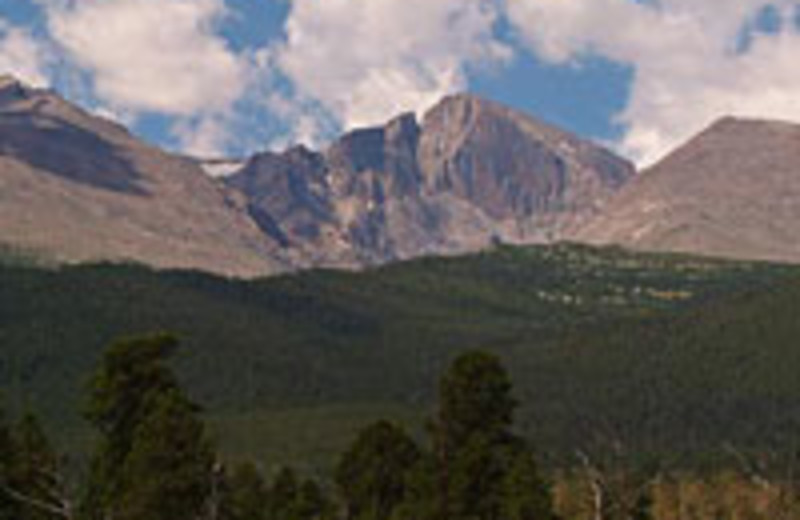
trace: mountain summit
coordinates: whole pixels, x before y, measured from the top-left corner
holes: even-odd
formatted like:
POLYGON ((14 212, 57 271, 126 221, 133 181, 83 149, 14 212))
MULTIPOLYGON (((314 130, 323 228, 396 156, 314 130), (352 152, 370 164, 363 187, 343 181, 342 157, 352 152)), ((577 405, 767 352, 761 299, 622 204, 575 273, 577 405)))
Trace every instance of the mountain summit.
POLYGON ((242 162, 204 161, 173 155, 142 142, 119 125, 78 108, 51 91, 31 88, 10 77, 0 77, 0 245, 32 252, 58 262, 135 261, 163 268, 190 268, 248 277, 313 267, 357 268, 425 255, 456 254, 479 250, 495 243, 545 243, 562 240, 619 245, 642 250, 675 251, 738 258, 800 262, 800 126, 787 123, 726 118, 719 121, 652 168, 636 176, 634 166, 604 148, 494 102, 466 94, 448 96, 418 120, 413 114, 402 114, 383 126, 350 131, 319 152, 298 145, 281 153, 261 152, 242 162), (214 179, 203 170, 236 170, 230 176, 214 179))
POLYGON ((257 155, 238 173, 225 181, 248 200, 250 211, 266 233, 303 256, 310 265, 360 266, 428 254, 450 254, 476 250, 498 241, 517 243, 545 242, 565 238, 572 229, 594 216, 601 205, 634 175, 633 165, 604 149, 493 102, 463 94, 445 98, 418 122, 412 114, 402 115, 382 127, 355 130, 343 136, 322 153, 295 147, 282 154, 268 153, 257 155))
POLYGON ((788 123, 727 117, 716 122, 703 132, 627 185, 601 216, 582 229, 576 236, 578 240, 602 244, 612 243, 643 250, 686 252, 733 258, 796 262, 800 260, 800 126, 788 123))
POLYGON ((121 126, 83 111, 50 91, 31 88, 12 78, 0 78, 0 242, 11 247, 32 251, 58 261, 73 262, 105 260, 142 262, 159 267, 194 268, 241 276, 266 274, 285 268, 275 253, 280 247, 261 233, 244 209, 244 203, 236 195, 206 176, 192 161, 174 156, 139 141, 121 126))

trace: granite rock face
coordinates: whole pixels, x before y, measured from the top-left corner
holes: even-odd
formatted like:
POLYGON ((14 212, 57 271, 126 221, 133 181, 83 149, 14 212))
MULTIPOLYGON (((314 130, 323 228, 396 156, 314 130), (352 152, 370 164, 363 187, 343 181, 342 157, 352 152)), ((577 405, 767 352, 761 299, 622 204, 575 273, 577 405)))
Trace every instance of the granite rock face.
POLYGON ((599 217, 581 229, 575 236, 577 240, 600 244, 617 244, 640 250, 682 252, 733 258, 795 262, 800 260, 800 126, 783 122, 729 118, 722 119, 628 184, 599 217))
POLYGON ((500 105, 468 95, 449 96, 419 120, 412 114, 401 115, 384 126, 351 131, 320 152, 297 146, 280 153, 264 152, 243 161, 194 159, 170 154, 139 140, 122 127, 73 106, 52 92, 30 88, 9 77, 0 79, 0 244, 38 252, 59 262, 134 261, 166 268, 192 268, 239 276, 258 276, 311 267, 362 267, 429 254, 454 254, 477 250, 498 242, 533 243, 564 239, 599 212, 605 202, 635 174, 632 165, 604 149, 500 105))
POLYGON ((633 165, 602 148, 492 102, 466 95, 448 97, 425 115, 421 123, 411 114, 399 116, 383 127, 357 130, 344 136, 320 154, 296 148, 281 154, 265 154, 254 157, 242 170, 225 181, 242 193, 255 213, 270 216, 267 232, 295 251, 308 265, 362 266, 428 254, 451 254, 473 251, 499 241, 518 243, 545 242, 567 238, 573 229, 594 216, 606 201, 634 175, 633 165))
POLYGON ((652 168, 637 175, 632 165, 608 150, 501 105, 469 95, 448 96, 419 120, 412 114, 401 115, 384 126, 351 131, 320 152, 296 146, 281 153, 264 152, 243 161, 194 159, 171 154, 142 142, 119 125, 79 109, 52 92, 31 88, 9 77, 0 77, 0 245, 37 253, 57 262, 134 261, 164 268, 193 268, 246 278, 312 267, 358 268, 424 255, 456 254, 478 250, 499 242, 525 244, 567 240, 599 244, 615 244, 642 250, 685 252, 735 258, 800 262, 800 126, 787 123, 727 118, 719 121, 652 168))
POLYGON ((599 244, 615 244, 642 250, 687 252, 725 257, 800 262, 800 130, 800 126, 777 122, 724 118, 653 167, 637 175, 632 165, 608 150, 501 105, 469 95, 448 96, 419 120, 412 114, 401 115, 384 126, 351 131, 320 152, 297 146, 280 153, 262 152, 244 161, 195 159, 174 155, 142 142, 119 125, 79 109, 52 92, 31 88, 9 77, 0 77, 0 246, 32 251, 58 262, 135 261, 163 268, 192 268, 247 278, 312 267, 358 268, 424 255, 456 254, 478 250, 499 242, 525 244, 567 240, 599 244))

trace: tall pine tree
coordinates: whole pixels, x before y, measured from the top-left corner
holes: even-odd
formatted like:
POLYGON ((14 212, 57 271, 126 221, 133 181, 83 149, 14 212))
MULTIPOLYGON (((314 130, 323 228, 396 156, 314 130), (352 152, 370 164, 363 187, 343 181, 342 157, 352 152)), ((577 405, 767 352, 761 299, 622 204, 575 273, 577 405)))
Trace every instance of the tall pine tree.
POLYGON ((269 494, 265 482, 257 467, 251 463, 244 463, 235 467, 227 480, 225 503, 225 508, 228 512, 228 516, 233 520, 263 520, 267 519, 269 494))
POLYGON ((404 502, 408 489, 410 472, 421 458, 420 450, 412 439, 399 427, 385 421, 380 421, 362 431, 354 443, 343 455, 336 469, 335 478, 341 499, 345 502, 348 520, 389 520, 397 507, 404 502))
POLYGON ((14 429, 13 434, 16 453, 11 485, 15 490, 21 505, 19 520, 60 520, 73 518, 74 506, 67 483, 61 460, 50 443, 39 421, 32 413, 28 412, 22 418, 14 429))
POLYGON ((432 424, 437 470, 436 519, 441 520, 495 520, 499 519, 528 520, 549 520, 554 518, 549 490, 539 476, 526 442, 513 433, 512 426, 517 403, 511 394, 512 386, 510 378, 497 357, 483 352, 471 352, 458 357, 442 379, 440 387, 440 409, 432 424))
POLYGON ((299 481, 294 471, 289 468, 283 468, 278 474, 269 492, 269 504, 267 516, 267 520, 329 520, 334 517, 332 504, 318 484, 313 480, 309 479, 299 481))
POLYGON ((214 457, 211 447, 205 436, 203 424, 196 418, 197 408, 178 391, 174 390, 158 397, 153 404, 153 408, 135 430, 130 452, 119 470, 120 492, 115 509, 115 518, 119 520, 173 520, 179 518, 197 518, 206 512, 212 484, 214 457))
POLYGON ((0 408, 0 520, 17 520, 20 515, 20 505, 18 501, 11 496, 13 491, 11 487, 16 460, 17 449, 4 411, 0 408))
POLYGON ((92 381, 87 417, 101 435, 100 446, 93 459, 87 493, 81 510, 86 519, 173 519, 179 517, 192 518, 207 506, 213 475, 214 457, 198 415, 198 408, 185 396, 167 362, 177 348, 177 339, 168 335, 158 335, 120 341, 110 347, 92 381))

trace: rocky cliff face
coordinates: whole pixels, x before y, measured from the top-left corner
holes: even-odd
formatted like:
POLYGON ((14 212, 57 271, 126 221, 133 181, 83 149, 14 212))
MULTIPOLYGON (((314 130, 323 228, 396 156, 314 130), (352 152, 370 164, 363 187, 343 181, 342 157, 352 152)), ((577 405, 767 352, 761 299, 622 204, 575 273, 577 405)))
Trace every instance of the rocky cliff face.
POLYGON ((607 196, 617 190, 633 173, 632 166, 603 149, 497 104, 468 96, 455 96, 445 100, 425 116, 419 158, 429 192, 448 192, 469 201, 491 218, 498 221, 541 220, 543 227, 558 235, 560 226, 592 214, 607 196))
POLYGON ((160 267, 195 268, 242 276, 267 274, 288 268, 276 241, 260 232, 246 211, 246 202, 238 193, 205 176, 194 162, 174 156, 142 143, 120 126, 82 111, 51 92, 32 89, 8 77, 0 79, 0 243, 42 254, 59 261, 75 262, 100 260, 135 261, 160 267))
POLYGON ((76 108, 52 92, 30 88, 11 78, 0 76, 0 246, 33 251, 58 261, 136 261, 160 267, 200 269, 238 276, 254 276, 318 266, 356 268, 428 254, 454 254, 477 250, 497 242, 538 243, 562 240, 621 245, 642 250, 675 251, 739 258, 800 262, 800 126, 776 122, 724 118, 648 171, 635 176, 633 166, 609 151, 498 104, 467 95, 449 96, 418 121, 414 115, 402 115, 381 127, 352 131, 319 152, 296 146, 282 153, 261 152, 243 163, 197 160, 173 155, 141 142, 121 126, 76 108), (231 176, 214 179, 203 171, 237 171, 231 176))
POLYGON ((428 254, 452 254, 476 250, 496 242, 530 243, 563 239, 595 213, 633 174, 633 167, 610 152, 497 104, 466 95, 447 97, 418 123, 414 115, 402 115, 380 127, 351 131, 319 153, 298 146, 281 153, 266 152, 253 156, 233 175, 220 179, 204 174, 235 168, 235 162, 198 160, 173 155, 141 142, 122 127, 77 108, 51 92, 31 89, 10 78, 0 80, 0 244, 36 251, 60 261, 136 261, 160 267, 194 268, 241 276, 254 276, 318 266, 355 268, 428 254))
POLYGON ((519 243, 542 242, 564 238, 577 226, 596 214, 601 205, 635 173, 632 166, 610 152, 497 104, 466 95, 447 97, 418 123, 413 115, 403 115, 381 128, 363 129, 347 134, 321 154, 295 149, 282 154, 259 155, 226 182, 241 192, 250 203, 251 212, 270 217, 264 227, 286 247, 301 253, 309 264, 357 266, 428 254, 447 254, 476 250, 498 240, 519 243))
POLYGON ((800 260, 800 126, 788 123, 727 118, 717 122, 694 139, 639 176, 626 187, 601 216, 583 228, 574 236, 578 240, 601 244, 614 243, 642 250, 675 251, 745 259, 759 259, 796 262, 800 260))
POLYGON ((738 258, 800 262, 800 126, 776 122, 724 118, 648 171, 635 176, 632 165, 606 150, 498 104, 467 95, 449 96, 419 120, 406 113, 381 127, 351 131, 319 153, 299 146, 280 153, 260 153, 243 163, 197 160, 173 155, 141 142, 121 126, 78 109, 52 92, 30 88, 11 78, 0 76, 0 246, 33 251, 58 261, 136 261, 160 267, 193 268, 240 276, 254 276, 318 266, 355 268, 428 254, 454 254, 477 250, 497 242, 538 243, 562 240, 621 245, 642 250, 675 251, 738 258), (237 172, 221 180, 203 172, 237 172))

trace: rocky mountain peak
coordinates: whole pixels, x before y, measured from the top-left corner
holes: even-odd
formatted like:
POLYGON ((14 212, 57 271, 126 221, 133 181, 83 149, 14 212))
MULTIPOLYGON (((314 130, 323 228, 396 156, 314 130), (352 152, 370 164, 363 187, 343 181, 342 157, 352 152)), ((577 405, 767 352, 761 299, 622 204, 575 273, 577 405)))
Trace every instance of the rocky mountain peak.
POLYGON ((137 139, 122 127, 73 105, 52 91, 31 88, 7 76, 0 85, 0 194, 0 243, 36 252, 55 260, 68 262, 105 260, 141 262, 160 267, 198 268, 228 274, 251 276, 270 273, 283 268, 283 259, 278 258, 276 243, 263 235, 244 211, 242 199, 205 175, 196 161, 170 154, 137 139))
POLYGON ((225 273, 251 275, 312 266, 357 267, 428 254, 450 254, 477 250, 498 240, 527 243, 561 239, 570 227, 594 214, 598 205, 633 174, 629 163, 592 144, 504 106, 468 94, 450 95, 418 121, 414 114, 402 114, 382 126, 351 130, 320 153, 298 145, 283 152, 261 152, 245 161, 204 160, 175 156, 142 142, 119 125, 74 106, 52 91, 31 89, 10 78, 2 78, 0 86, 0 191, 11 203, 0 204, 0 240, 54 252, 68 260, 107 258, 137 260, 159 266, 196 267, 225 273), (211 179, 203 170, 226 176, 211 179), (66 229, 51 233, 63 223, 66 229))
POLYGON ((41 89, 36 89, 28 85, 11 75, 0 75, 0 110, 7 110, 22 102, 28 101, 36 97, 41 99, 50 96, 56 96, 52 92, 41 89))
POLYGON ((362 198, 367 197, 379 200, 387 196, 406 196, 418 192, 420 176, 417 161, 417 151, 421 130, 413 114, 403 114, 381 127, 358 129, 348 133, 338 140, 325 152, 328 168, 336 180, 339 196, 348 196, 356 194, 362 198))
POLYGON ((24 85, 15 77, 11 75, 6 74, 2 74, 0 77, 0 92, 11 91, 21 92, 25 89, 24 85))
POLYGON ((559 238, 570 227, 594 214, 598 205, 633 174, 632 165, 603 149, 508 108, 469 94, 448 96, 426 114, 420 124, 414 114, 402 114, 380 127, 356 129, 344 135, 320 154, 300 149, 278 154, 259 154, 227 184, 243 192, 264 230, 291 247, 304 249, 316 264, 344 263, 360 265, 425 254, 470 251, 487 245, 498 238, 515 242, 538 242, 559 238))
POLYGON ((476 116, 487 103, 483 100, 470 94, 462 93, 447 96, 425 113, 423 117, 423 126, 428 129, 435 129, 439 130, 448 129, 454 131, 462 131, 470 126, 474 123, 476 116))
POLYGON ((797 131, 798 125, 787 121, 731 116, 726 116, 716 120, 687 143, 694 146, 708 139, 713 139, 723 143, 730 139, 735 139, 739 136, 744 136, 748 138, 770 140, 780 133, 792 133, 797 131))
POLYGON ((705 130, 629 183, 596 221, 589 224, 577 236, 578 240, 596 243, 615 243, 642 250, 677 251, 735 258, 800 261, 800 195, 800 125, 777 121, 726 117, 713 123, 705 130))
POLYGON ((384 128, 385 138, 388 143, 417 143, 421 130, 420 126, 414 113, 405 113, 391 120, 384 128))
MULTIPOLYGON (((428 112, 424 119, 419 158, 427 189, 434 192, 448 191, 470 201, 493 218, 504 221, 529 220, 538 216, 569 215, 582 218, 593 212, 604 199, 634 174, 634 166, 607 151, 551 126, 496 103, 468 94, 449 96, 428 112)), ((551 225, 540 222, 542 228, 551 225)))
POLYGON ((384 129, 377 127, 358 129, 351 131, 332 144, 325 154, 332 169, 354 172, 359 172, 367 170, 380 172, 383 168, 385 134, 384 129))

